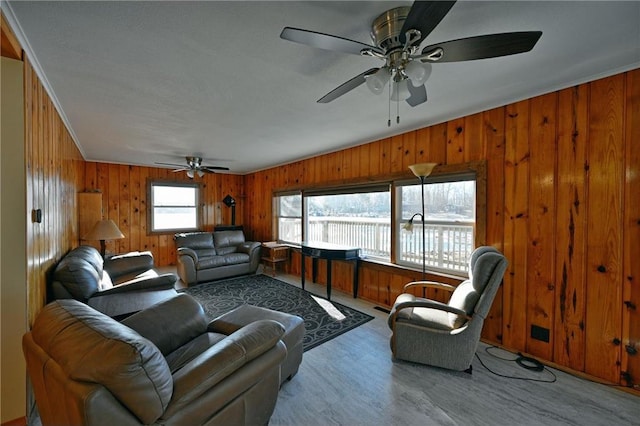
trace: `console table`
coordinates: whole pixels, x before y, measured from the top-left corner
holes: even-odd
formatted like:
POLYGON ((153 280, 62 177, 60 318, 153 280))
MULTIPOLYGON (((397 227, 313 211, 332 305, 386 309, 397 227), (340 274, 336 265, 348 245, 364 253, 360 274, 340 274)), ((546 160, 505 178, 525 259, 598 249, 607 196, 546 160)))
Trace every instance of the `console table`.
POLYGON ((353 276, 353 297, 357 299, 358 287, 358 263, 360 256, 360 248, 356 247, 343 246, 335 244, 322 242, 303 242, 301 245, 301 284, 303 290, 305 285, 305 256, 312 257, 312 281, 315 282, 317 269, 317 259, 325 259, 327 262, 327 299, 330 300, 331 292, 331 264, 332 260, 354 261, 353 276))

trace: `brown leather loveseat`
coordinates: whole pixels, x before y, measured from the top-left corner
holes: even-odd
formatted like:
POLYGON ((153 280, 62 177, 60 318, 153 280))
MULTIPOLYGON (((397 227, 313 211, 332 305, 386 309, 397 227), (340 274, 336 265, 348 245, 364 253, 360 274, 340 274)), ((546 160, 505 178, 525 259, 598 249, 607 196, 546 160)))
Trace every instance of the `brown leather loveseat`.
POLYGON ((284 330, 282 324, 269 320, 256 321, 229 335, 218 332, 213 324, 208 324, 202 307, 190 295, 180 295, 131 316, 120 323, 75 300, 58 300, 45 306, 35 321, 32 330, 23 337, 23 349, 38 408, 43 425, 127 425, 150 424, 175 425, 213 425, 268 424, 276 403, 280 382, 280 365, 286 354, 286 348, 281 340, 284 330))

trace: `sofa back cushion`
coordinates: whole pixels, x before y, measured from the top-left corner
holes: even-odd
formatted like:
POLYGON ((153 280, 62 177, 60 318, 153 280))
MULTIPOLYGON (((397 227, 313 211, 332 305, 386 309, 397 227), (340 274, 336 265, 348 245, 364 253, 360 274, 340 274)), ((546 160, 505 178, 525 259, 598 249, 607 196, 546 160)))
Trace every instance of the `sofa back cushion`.
POLYGON ((134 331, 103 314, 75 300, 67 299, 53 302, 45 306, 35 321, 32 330, 33 339, 68 375, 71 380, 101 384, 106 388, 125 406, 145 424, 153 423, 162 415, 171 399, 173 391, 173 380, 167 363, 157 347, 134 331))
POLYGON ((190 233, 179 233, 174 236, 176 243, 177 248, 185 247, 190 248, 197 251, 200 250, 208 250, 215 249, 214 244, 213 237, 212 233, 208 232, 192 232, 190 233))
POLYGON ((217 253, 221 255, 232 253, 236 252, 239 245, 243 244, 245 241, 244 233, 240 230, 229 230, 227 231, 217 231, 213 233, 214 241, 217 253))
POLYGON ((207 332, 208 321, 201 305, 191 296, 185 293, 181 293, 176 296, 130 316, 121 322, 151 341, 162 353, 165 357, 169 354, 198 336, 207 332))

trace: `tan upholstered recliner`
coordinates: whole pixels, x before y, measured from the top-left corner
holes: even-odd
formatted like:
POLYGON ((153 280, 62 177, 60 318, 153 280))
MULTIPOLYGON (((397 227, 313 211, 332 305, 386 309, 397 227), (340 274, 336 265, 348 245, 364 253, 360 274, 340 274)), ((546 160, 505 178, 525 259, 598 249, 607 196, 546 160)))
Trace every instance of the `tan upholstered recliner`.
POLYGON ((281 324, 271 320, 256 321, 227 336, 208 324, 201 306, 187 294, 180 295, 131 316, 121 323, 76 300, 68 299, 55 301, 45 307, 37 318, 31 331, 23 337, 23 347, 38 409, 44 425, 120 425, 161 424, 166 425, 267 424, 274 409, 280 384, 280 365, 287 352, 281 340, 284 330, 281 324))
POLYGON ((461 371, 470 370, 472 360, 480 338, 482 327, 508 264, 506 258, 493 247, 484 246, 475 249, 470 258, 469 279, 455 287, 441 283, 424 281, 415 282, 405 285, 405 293, 397 297, 388 319, 388 324, 392 331, 391 347, 394 358, 461 371), (415 296, 406 292, 409 289, 426 287, 438 288, 453 292, 447 304, 415 296))

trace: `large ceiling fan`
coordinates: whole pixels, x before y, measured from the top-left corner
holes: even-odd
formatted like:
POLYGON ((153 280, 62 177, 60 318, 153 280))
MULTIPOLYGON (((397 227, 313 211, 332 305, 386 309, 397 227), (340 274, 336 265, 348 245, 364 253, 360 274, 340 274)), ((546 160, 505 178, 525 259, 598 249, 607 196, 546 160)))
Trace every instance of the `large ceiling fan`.
POLYGON ((186 171, 187 176, 190 178, 194 178, 196 174, 200 177, 204 176, 205 173, 213 173, 216 171, 220 171, 229 170, 229 167, 214 166, 210 166, 202 165, 202 158, 193 156, 186 156, 186 166, 178 164, 156 162, 155 164, 179 167, 172 172, 177 172, 186 171))
POLYGON ((428 101, 425 83, 431 72, 431 63, 464 61, 497 57, 523 53, 531 50, 542 35, 542 31, 511 32, 476 36, 432 44, 420 49, 422 43, 447 14, 456 2, 452 1, 415 1, 412 6, 399 7, 385 11, 372 22, 371 37, 375 46, 333 35, 291 27, 285 27, 279 36, 283 39, 323 49, 378 58, 384 61, 384 66, 367 70, 344 83, 328 93, 316 102, 328 103, 365 83, 373 93, 380 94, 390 80, 390 100, 396 101, 405 100, 410 106, 414 107, 428 101))

